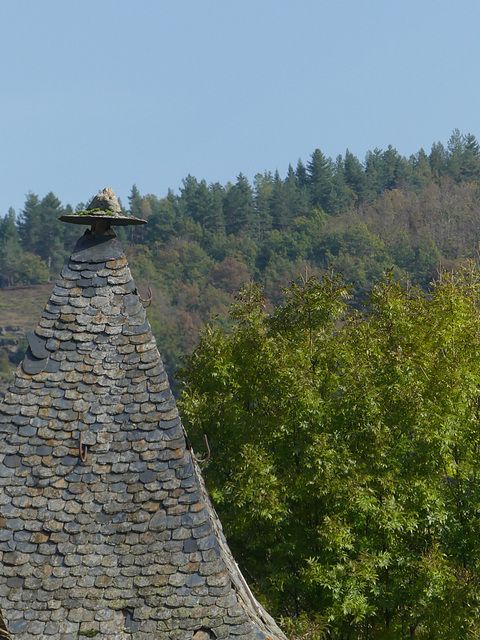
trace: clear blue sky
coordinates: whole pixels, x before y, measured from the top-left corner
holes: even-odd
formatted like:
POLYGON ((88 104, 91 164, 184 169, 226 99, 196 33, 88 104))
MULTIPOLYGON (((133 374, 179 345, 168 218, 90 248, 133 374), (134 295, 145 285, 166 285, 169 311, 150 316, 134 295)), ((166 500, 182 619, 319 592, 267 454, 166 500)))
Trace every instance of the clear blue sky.
POLYGON ((125 204, 134 182, 142 194, 153 193, 162 198, 170 187, 177 192, 188 173, 212 183, 234 181, 241 171, 251 180, 257 172, 280 170, 282 177, 300 158, 306 163, 316 147, 333 158, 349 149, 363 161, 367 150, 392 145, 407 156, 440 140, 446 144, 454 128, 480 137, 480 88, 478 68, 480 57, 480 2, 473 0, 174 0, 1 0, 0 9, 1 98, 0 103, 0 216, 12 205, 18 212, 30 190, 42 197, 52 190, 66 205, 86 201, 100 189, 110 185, 125 204))

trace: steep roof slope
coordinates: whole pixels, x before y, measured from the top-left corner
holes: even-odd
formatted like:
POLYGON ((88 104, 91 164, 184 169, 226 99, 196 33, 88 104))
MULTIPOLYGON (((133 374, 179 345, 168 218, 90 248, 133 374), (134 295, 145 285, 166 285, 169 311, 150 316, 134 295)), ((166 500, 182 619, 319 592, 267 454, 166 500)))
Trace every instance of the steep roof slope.
POLYGON ((28 334, 29 347, 11 388, 0 405, 0 606, 11 635, 18 640, 37 638, 68 640, 86 637, 184 640, 233 639, 240 640, 284 640, 283 634, 251 594, 229 550, 186 438, 153 335, 120 244, 111 230, 103 234, 86 234, 81 238, 57 282, 36 329, 28 334))

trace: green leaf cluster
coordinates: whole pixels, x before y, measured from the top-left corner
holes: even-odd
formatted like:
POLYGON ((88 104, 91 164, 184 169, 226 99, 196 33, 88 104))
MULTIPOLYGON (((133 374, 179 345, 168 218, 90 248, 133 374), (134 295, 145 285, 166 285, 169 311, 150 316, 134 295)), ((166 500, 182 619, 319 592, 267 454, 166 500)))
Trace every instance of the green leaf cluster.
POLYGON ((230 312, 232 328, 229 333, 214 324, 205 328, 198 347, 184 362, 181 409, 189 433, 200 450, 206 432, 213 455, 203 470, 230 543, 260 598, 278 615, 286 616, 288 628, 332 639, 477 638, 480 609, 480 495, 479 462, 480 428, 480 273, 472 262, 455 273, 443 271, 428 293, 389 272, 372 287, 362 310, 349 307, 349 290, 340 277, 329 271, 321 280, 306 276, 286 289, 284 302, 267 314, 265 296, 258 284, 243 287, 230 312))

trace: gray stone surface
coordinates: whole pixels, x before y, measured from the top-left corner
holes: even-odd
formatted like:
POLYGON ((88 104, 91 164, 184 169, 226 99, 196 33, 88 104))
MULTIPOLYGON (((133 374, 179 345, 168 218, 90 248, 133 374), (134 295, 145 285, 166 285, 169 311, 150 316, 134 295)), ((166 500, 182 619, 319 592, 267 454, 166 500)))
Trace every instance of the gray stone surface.
MULTIPOLYGON (((86 231, 86 234, 79 238, 70 260, 77 264, 87 264, 92 273, 99 275, 99 271, 105 270, 105 262, 112 261, 121 260, 124 255, 121 245, 115 236, 105 235, 93 235, 86 231)), ((75 281, 76 287, 72 287, 76 295, 80 296, 84 294, 79 283, 80 277, 75 281)), ((110 270, 110 277, 114 278, 118 270, 110 270)), ((70 263, 68 266, 75 266, 70 263)))
POLYGON ((31 375, 42 372, 46 367, 48 362, 48 358, 36 358, 29 347, 26 352, 24 359, 22 363, 23 368, 26 373, 31 375))
POLYGON ((112 189, 108 187, 99 192, 95 197, 88 206, 87 209, 99 209, 103 211, 109 210, 115 213, 121 213, 121 208, 118 202, 112 189))
POLYGON ((150 327, 119 243, 113 236, 87 235, 80 239, 56 286, 35 331, 30 336, 30 349, 0 407, 0 607, 15 640, 49 639, 66 640, 95 634, 105 640, 128 638, 155 640, 256 639, 284 640, 282 633, 253 597, 230 552, 186 438, 150 327))
POLYGON ((43 359, 50 357, 50 351, 46 347, 46 340, 36 335, 35 331, 29 331, 26 335, 27 341, 32 353, 36 358, 43 359))

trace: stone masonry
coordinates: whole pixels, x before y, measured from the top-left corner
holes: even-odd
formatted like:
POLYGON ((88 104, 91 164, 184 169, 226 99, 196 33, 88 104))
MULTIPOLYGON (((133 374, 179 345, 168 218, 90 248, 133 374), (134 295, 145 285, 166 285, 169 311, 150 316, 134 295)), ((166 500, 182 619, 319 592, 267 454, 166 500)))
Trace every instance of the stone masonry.
POLYGON ((13 383, 0 406, 0 608, 14 640, 75 640, 82 638, 153 640, 286 640, 281 631, 253 597, 230 552, 185 435, 154 338, 121 247, 112 231, 101 234, 86 233, 78 242, 53 291, 37 327, 27 335, 29 347, 13 383))

